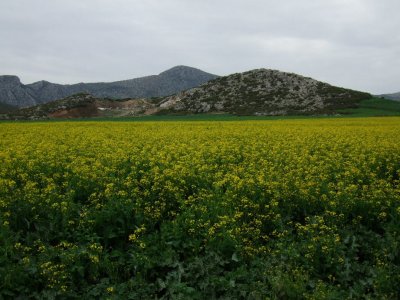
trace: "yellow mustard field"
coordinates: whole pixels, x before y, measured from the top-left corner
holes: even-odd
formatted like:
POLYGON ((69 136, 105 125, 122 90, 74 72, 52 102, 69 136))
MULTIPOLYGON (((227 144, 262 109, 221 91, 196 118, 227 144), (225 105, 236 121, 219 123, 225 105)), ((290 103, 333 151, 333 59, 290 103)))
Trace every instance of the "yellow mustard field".
POLYGON ((68 122, 0 123, 0 298, 30 297, 34 299, 53 298, 114 299, 294 299, 399 298, 400 266, 400 117, 383 118, 321 119, 254 121, 68 122))

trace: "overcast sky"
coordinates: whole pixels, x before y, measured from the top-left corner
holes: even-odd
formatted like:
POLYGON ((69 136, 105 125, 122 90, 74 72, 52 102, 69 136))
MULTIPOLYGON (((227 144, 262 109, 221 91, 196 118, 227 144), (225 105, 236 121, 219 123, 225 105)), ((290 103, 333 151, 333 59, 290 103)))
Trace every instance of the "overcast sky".
POLYGON ((268 68, 297 73, 340 86, 376 93, 400 91, 400 0, 164 0, 0 0, 0 74, 18 75, 23 83, 31 83, 42 79, 58 83, 114 81, 159 73, 176 65, 186 65, 196 67, 208 72, 223 75, 259 68, 268 68))

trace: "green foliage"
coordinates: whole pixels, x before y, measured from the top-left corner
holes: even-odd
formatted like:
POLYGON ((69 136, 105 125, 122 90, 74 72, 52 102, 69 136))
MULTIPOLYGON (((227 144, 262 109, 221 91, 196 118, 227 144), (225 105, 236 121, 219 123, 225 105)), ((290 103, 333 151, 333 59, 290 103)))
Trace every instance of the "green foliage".
POLYGON ((1 103, 0 101, 0 114, 5 114, 13 111, 17 109, 17 107, 15 107, 15 106, 4 103, 1 103))
POLYGON ((232 299, 396 299, 400 297, 397 285, 400 279, 400 210, 399 183, 400 169, 399 118, 370 118, 366 119, 347 119, 223 122, 105 122, 2 123, 0 127, 0 237, 0 298, 63 299, 232 299))
POLYGON ((373 98, 365 100, 360 102, 357 108, 338 111, 347 114, 357 116, 396 116, 400 115, 400 101, 395 101, 378 98, 373 98))

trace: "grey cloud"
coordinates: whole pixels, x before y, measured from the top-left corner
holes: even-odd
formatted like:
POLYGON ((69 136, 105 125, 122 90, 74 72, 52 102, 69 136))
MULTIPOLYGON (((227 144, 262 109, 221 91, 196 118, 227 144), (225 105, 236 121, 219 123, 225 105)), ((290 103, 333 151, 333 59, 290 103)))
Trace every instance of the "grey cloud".
POLYGON ((184 64, 222 75, 261 67, 272 68, 303 74, 341 86, 377 93, 400 91, 400 37, 397 33, 400 23, 396 15, 400 9, 400 2, 392 0, 306 0, 302 1, 240 0, 162 0, 89 0, 75 1, 53 0, 16 0, 0 2, 0 74, 16 74, 26 83, 43 79, 55 82, 68 83, 118 80, 158 73, 175 65, 184 64))

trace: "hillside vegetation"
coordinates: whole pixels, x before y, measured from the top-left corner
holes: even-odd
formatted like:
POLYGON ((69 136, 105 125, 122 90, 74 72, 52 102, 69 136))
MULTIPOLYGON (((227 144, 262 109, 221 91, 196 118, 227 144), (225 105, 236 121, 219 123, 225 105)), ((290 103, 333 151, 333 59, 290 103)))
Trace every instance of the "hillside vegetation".
POLYGON ((79 93, 65 98, 40 105, 21 109, 13 111, 3 118, 5 119, 22 120, 65 119, 111 117, 125 117, 150 114, 157 110, 155 103, 158 98, 148 99, 126 99, 118 100, 107 98, 99 98, 87 93, 79 93))
POLYGON ((11 105, 0 103, 0 114, 5 114, 13 111, 17 109, 16 107, 11 105))
POLYGON ((400 115, 400 101, 395 101, 379 98, 369 98, 371 99, 364 100, 359 103, 357 108, 341 110, 338 110, 339 113, 342 113, 348 116, 396 116, 400 115))
POLYGON ((203 113, 222 112, 243 115, 276 115, 332 113, 339 109, 350 108, 355 108, 360 101, 370 98, 370 94, 337 87, 309 78, 300 75, 273 70, 263 69, 258 69, 247 72, 230 75, 212 80, 198 87, 164 98, 160 105, 161 113, 203 113))

